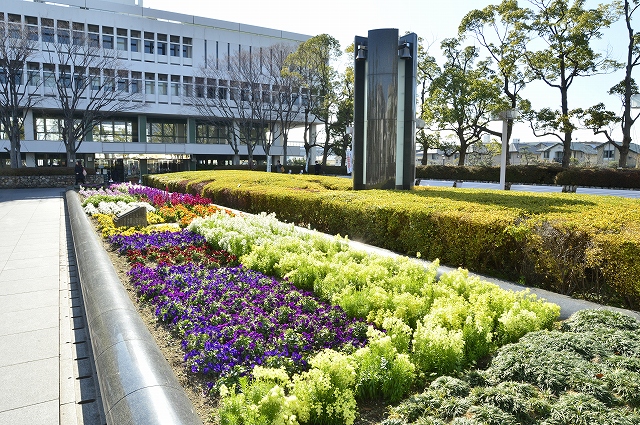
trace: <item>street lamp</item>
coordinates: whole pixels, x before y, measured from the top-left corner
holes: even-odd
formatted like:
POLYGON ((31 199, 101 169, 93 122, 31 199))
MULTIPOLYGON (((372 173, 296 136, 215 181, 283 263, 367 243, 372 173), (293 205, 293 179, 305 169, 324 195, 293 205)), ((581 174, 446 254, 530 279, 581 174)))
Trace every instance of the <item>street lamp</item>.
POLYGON ((500 174, 500 189, 505 191, 506 187, 506 162, 508 151, 508 124, 509 120, 516 120, 519 116, 519 111, 516 109, 507 109, 499 112, 493 119, 494 121, 501 120, 502 122, 502 147, 501 151, 500 174))

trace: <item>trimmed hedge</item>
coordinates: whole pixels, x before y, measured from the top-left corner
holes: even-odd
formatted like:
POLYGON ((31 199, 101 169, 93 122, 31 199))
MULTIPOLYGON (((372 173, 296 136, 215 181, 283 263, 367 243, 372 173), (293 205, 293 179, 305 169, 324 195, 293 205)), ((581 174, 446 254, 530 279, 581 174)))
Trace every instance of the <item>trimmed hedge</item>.
POLYGON ((623 198, 553 193, 535 193, 424 187, 411 191, 351 190, 351 179, 309 175, 281 175, 273 173, 230 171, 176 173, 144 176, 145 184, 173 191, 201 194, 218 204, 252 213, 275 212, 280 219, 332 234, 347 235, 352 239, 413 256, 418 255, 429 260, 440 259, 441 263, 513 280, 567 294, 579 293, 597 297, 599 301, 634 307, 640 305, 640 266, 637 261, 640 256, 640 208, 637 200, 623 198))
MULTIPOLYGON (((523 184, 572 185, 587 187, 620 188, 640 188, 640 169, 585 168, 581 167, 571 167, 563 170, 560 165, 551 164, 549 165, 527 165, 507 166, 506 173, 506 181, 510 183, 523 184)), ((427 166, 417 166, 416 171, 416 177, 422 179, 434 179, 453 180, 499 182, 500 167, 468 167, 433 165, 427 166)))
MULTIPOLYGON (((438 165, 416 166, 416 177, 423 179, 437 179, 450 180, 477 181, 498 182, 500 175, 500 167, 460 166, 438 165)), ((562 166, 551 164, 549 165, 529 165, 507 166, 506 173, 506 179, 508 183, 531 184, 547 184, 551 185, 556 184, 556 177, 562 170, 562 166)))

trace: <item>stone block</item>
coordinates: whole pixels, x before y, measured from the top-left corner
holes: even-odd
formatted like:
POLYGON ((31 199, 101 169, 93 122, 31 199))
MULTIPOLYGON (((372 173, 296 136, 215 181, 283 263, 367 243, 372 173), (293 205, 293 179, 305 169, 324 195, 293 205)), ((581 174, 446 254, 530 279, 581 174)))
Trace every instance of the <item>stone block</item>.
POLYGON ((140 206, 115 216, 114 223, 116 227, 143 227, 148 225, 147 218, 147 211, 145 207, 140 206))

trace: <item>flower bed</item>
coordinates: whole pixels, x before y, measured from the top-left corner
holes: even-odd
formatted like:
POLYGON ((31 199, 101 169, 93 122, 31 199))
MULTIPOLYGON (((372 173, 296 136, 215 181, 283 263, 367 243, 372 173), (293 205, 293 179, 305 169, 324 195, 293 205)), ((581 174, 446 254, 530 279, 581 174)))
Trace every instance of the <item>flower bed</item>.
POLYGON ((356 417, 356 400, 399 401, 418 383, 443 373, 461 372, 485 355, 531 331, 550 328, 558 317, 559 308, 526 293, 510 293, 458 271, 435 279, 437 263, 429 267, 405 258, 387 258, 351 249, 347 240, 302 232, 269 216, 232 215, 189 195, 177 195, 139 186, 119 185, 104 191, 83 191, 84 205, 110 201, 146 201, 156 210, 147 212, 156 222, 179 221, 178 225, 137 229, 116 229, 108 214, 97 214, 101 229, 121 255, 125 255, 132 266, 129 275, 142 302, 153 304, 158 318, 168 325, 185 350, 185 363, 193 373, 204 374, 211 388, 220 389, 220 423, 323 423, 352 424, 356 417))

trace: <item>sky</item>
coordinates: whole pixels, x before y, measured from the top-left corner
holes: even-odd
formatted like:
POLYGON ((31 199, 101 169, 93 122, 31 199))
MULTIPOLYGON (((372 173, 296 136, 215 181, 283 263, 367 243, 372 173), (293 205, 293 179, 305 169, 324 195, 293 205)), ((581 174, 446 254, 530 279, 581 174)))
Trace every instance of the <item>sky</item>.
MULTIPOLYGON (((306 2, 287 0, 239 0, 227 1, 193 0, 144 0, 145 7, 207 17, 276 29, 313 36, 324 33, 331 35, 339 41, 343 50, 353 42, 355 35, 367 37, 369 29, 398 28, 400 36, 407 32, 414 32, 424 40, 424 45, 430 45, 429 53, 438 58, 440 42, 445 38, 457 36, 457 28, 461 20, 469 11, 486 7, 500 1, 476 0, 324 0, 317 2, 306 2)), ((618 113, 621 109, 620 100, 607 94, 608 89, 623 78, 623 70, 613 74, 577 79, 569 92, 569 108, 586 108, 603 101, 608 109, 618 113)), ((596 50, 600 52, 610 51, 615 60, 625 60, 627 40, 623 21, 618 21, 609 29, 605 30, 603 38, 597 43, 596 50)), ((522 94, 531 100, 534 108, 538 109, 543 107, 560 108, 560 92, 541 83, 531 83, 522 94)), ((515 125, 513 137, 524 141, 535 141, 535 137, 526 123, 515 125)), ((604 141, 603 136, 594 136, 591 131, 585 130, 574 133, 574 141, 604 141)), ((603 1, 587 0, 587 7, 594 7, 603 1)), ((494 123, 495 130, 501 131, 501 123, 494 123)), ((548 136, 539 140, 558 141, 548 136)), ((633 138, 640 141, 634 130, 633 138)), ((616 127, 616 137, 621 134, 616 127)), ((523 7, 527 3, 521 0, 523 7)), ((640 19, 637 25, 640 29, 640 19)))

